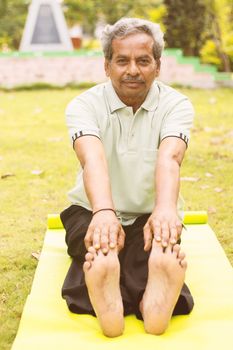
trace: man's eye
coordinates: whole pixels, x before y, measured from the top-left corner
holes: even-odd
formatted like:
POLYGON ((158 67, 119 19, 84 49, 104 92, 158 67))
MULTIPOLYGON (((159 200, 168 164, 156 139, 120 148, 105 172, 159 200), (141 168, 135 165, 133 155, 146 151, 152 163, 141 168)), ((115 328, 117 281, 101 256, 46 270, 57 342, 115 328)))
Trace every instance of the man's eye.
POLYGON ((149 60, 145 59, 142 59, 138 62, 142 65, 148 65, 150 63, 149 60))
POLYGON ((124 59, 118 59, 117 62, 117 64, 122 64, 122 65, 127 63, 128 62, 124 59))

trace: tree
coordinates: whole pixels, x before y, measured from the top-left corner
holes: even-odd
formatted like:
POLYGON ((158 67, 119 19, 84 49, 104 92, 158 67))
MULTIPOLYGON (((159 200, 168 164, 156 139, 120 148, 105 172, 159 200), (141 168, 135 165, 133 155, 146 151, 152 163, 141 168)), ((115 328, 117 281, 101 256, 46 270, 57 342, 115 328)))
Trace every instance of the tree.
POLYGON ((152 6, 154 7, 148 10, 148 14, 149 20, 155 23, 158 23, 160 26, 163 32, 165 32, 164 18, 166 15, 167 11, 166 7, 163 3, 163 1, 159 1, 161 2, 156 5, 158 6, 152 6))
POLYGON ((166 7, 166 14, 164 17, 164 24, 166 28, 165 39, 168 47, 173 48, 181 48, 185 55, 199 56, 199 51, 202 46, 203 42, 202 34, 204 30, 205 26, 205 15, 206 7, 202 0, 163 0, 166 7))
POLYGON ((151 0, 146 2, 146 6, 144 0, 98 0, 99 4, 102 8, 101 9, 101 13, 107 23, 112 24, 114 23, 122 17, 147 17, 148 10, 154 6, 155 6, 158 1, 155 1, 151 0))
POLYGON ((85 31, 91 34, 95 33, 94 32, 95 26, 97 22, 101 20, 106 23, 113 24, 122 17, 141 17, 148 18, 148 11, 162 1, 158 0, 148 0, 145 5, 145 0, 64 0, 65 15, 68 22, 70 24, 80 23, 83 26, 85 31))
POLYGON ((7 44, 11 48, 18 49, 19 45, 22 35, 27 15, 27 12, 29 1, 25 0, 24 1, 20 0, 0 0, 0 44, 7 44))
POLYGON ((220 69, 226 72, 230 72, 233 67, 233 4, 232 0, 205 0, 207 12, 206 28, 209 28, 206 32, 206 39, 201 51, 200 52, 202 58, 204 62, 209 63, 216 63, 220 69))
POLYGON ((7 0, 1 0, 0 5, 0 19, 5 15, 7 7, 7 0))
POLYGON ((63 7, 65 16, 69 26, 70 26, 74 25, 78 23, 82 25, 83 28, 86 33, 93 34, 94 32, 95 27, 98 20, 99 12, 97 4, 98 0, 97 2, 92 0, 64 0, 63 3, 63 7))

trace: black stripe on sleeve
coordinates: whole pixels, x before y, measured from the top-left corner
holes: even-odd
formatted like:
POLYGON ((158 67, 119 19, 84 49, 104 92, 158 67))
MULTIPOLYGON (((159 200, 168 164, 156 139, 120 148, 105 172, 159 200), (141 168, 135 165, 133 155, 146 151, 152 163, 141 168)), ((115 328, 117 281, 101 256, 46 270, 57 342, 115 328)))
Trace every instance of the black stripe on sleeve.
POLYGON ((188 146, 188 144, 189 140, 187 136, 181 133, 180 134, 179 136, 175 135, 169 135, 164 137, 161 141, 161 142, 165 139, 169 137, 175 137, 181 139, 185 142, 187 148, 188 146))
POLYGON ((80 132, 76 133, 72 136, 73 143, 73 147, 74 149, 74 144, 77 139, 81 137, 87 136, 91 136, 96 137, 99 139, 100 139, 100 137, 96 135, 92 134, 87 134, 89 133, 84 134, 81 130, 80 132))

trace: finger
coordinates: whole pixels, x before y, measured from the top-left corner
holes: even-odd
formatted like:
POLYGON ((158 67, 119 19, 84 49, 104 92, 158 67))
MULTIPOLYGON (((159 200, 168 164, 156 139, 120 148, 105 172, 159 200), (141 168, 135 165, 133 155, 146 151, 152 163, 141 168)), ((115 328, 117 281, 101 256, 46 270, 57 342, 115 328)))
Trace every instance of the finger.
POLYGON ((162 241, 162 245, 163 247, 167 247, 168 245, 169 238, 170 234, 169 227, 167 223, 163 223, 161 226, 161 231, 162 241))
POLYGON ((154 237, 157 242, 160 242, 162 239, 162 235, 161 224, 159 220, 152 220, 150 223, 150 227, 154 237))
POLYGON ((95 227, 93 234, 93 245, 95 249, 99 249, 100 247, 100 229, 96 228, 95 227))
POLYGON ((100 237, 100 247, 103 253, 106 254, 108 252, 109 248, 108 243, 109 245, 109 239, 108 235, 109 237, 108 227, 106 226, 104 226, 101 232, 100 237))
POLYGON ((174 243, 175 245, 178 239, 178 235, 177 228, 173 226, 171 227, 170 228, 170 243, 174 245, 174 243))
POLYGON ((176 222, 177 235, 178 237, 176 238, 180 238, 182 232, 183 226, 181 222, 179 221, 176 222))
POLYGON ((117 241, 118 251, 119 251, 124 247, 125 239, 125 233, 123 229, 124 228, 121 228, 120 233, 119 232, 117 241))
POLYGON ((92 227, 89 226, 89 227, 85 236, 84 241, 85 246, 88 251, 88 249, 89 247, 93 245, 93 231, 94 231, 92 227))
POLYGON ((109 244, 110 248, 115 248, 117 244, 117 241, 118 233, 120 229, 118 225, 116 225, 110 228, 109 239, 109 244))
POLYGON ((144 227, 144 249, 145 251, 149 251, 150 250, 152 245, 153 235, 149 224, 146 224, 144 227))

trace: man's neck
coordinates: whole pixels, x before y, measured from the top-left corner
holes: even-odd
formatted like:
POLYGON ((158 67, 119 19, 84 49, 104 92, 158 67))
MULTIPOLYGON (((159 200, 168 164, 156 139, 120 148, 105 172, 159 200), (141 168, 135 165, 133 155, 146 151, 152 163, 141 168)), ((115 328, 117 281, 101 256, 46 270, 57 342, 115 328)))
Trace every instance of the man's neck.
POLYGON ((137 110, 138 110, 145 100, 148 92, 146 92, 145 96, 140 96, 140 98, 129 98, 127 95, 125 98, 119 95, 116 90, 116 92, 121 101, 126 105, 130 107, 132 107, 133 111, 134 115, 135 114, 137 110))

